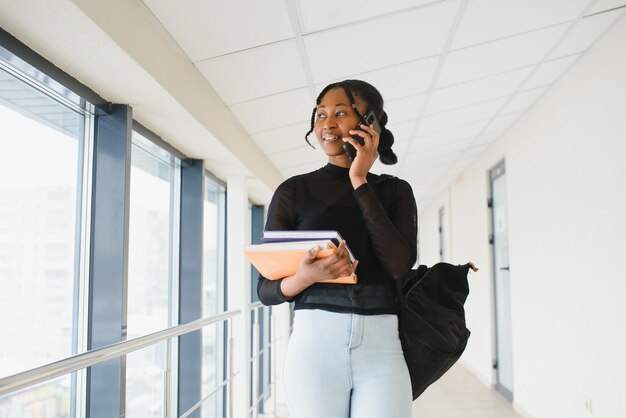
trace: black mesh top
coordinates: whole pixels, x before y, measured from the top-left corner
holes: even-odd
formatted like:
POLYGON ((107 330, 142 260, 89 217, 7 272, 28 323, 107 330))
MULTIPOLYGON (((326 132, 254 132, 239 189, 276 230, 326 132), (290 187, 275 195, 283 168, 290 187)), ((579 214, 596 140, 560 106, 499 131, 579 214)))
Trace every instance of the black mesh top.
MULTIPOLYGON (((306 174, 292 177, 281 184, 274 194, 268 210, 266 230, 338 230, 359 262, 357 267, 358 285, 316 283, 294 297, 295 309, 322 309, 335 312, 346 312, 367 315, 397 313, 395 298, 397 285, 392 281, 403 279, 416 262, 417 220, 416 203, 410 186, 406 181, 387 175, 367 174, 367 182, 354 190, 349 179, 349 169, 329 164, 320 169, 306 174)), ((267 305, 274 305, 287 301, 280 291, 280 280, 269 280, 260 275, 257 288, 260 301, 267 305)))

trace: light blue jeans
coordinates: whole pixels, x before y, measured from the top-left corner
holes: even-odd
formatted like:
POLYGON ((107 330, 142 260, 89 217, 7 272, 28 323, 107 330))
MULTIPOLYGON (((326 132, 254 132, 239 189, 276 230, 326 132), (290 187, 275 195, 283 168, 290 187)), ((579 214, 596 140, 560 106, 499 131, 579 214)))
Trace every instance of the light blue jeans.
POLYGON ((362 315, 330 312, 321 310, 296 310, 292 334, 289 341, 283 372, 286 397, 291 418, 411 418, 412 393, 409 373, 404 359, 398 332, 398 320, 396 315, 362 315))

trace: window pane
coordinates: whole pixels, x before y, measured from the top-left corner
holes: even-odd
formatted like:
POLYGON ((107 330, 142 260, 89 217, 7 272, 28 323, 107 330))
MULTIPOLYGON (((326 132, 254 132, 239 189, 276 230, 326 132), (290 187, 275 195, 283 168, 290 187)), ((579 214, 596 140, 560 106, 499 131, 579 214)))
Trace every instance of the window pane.
MULTIPOLYGON (((224 279, 225 221, 225 189, 210 178, 206 178, 204 211, 203 252, 203 316, 206 317, 214 315, 224 310, 224 279)), ((224 330, 224 323, 219 323, 205 328, 202 333, 203 339, 202 376, 202 396, 206 397, 225 379, 224 330)), ((223 417, 223 390, 219 390, 202 404, 202 418, 223 417)))
POLYGON ((128 296, 128 317, 127 322, 129 339, 167 328, 169 324, 171 253, 171 220, 173 165, 165 162, 133 143, 131 159, 130 200, 128 296))
POLYGON ((225 230, 225 188, 207 177, 205 189, 204 222, 203 238, 204 242, 203 271, 203 317, 211 316, 223 311, 224 307, 224 296, 225 230))
POLYGON ((157 418, 165 416, 164 407, 165 369, 166 371, 166 352, 167 342, 163 342, 156 345, 142 349, 127 355, 127 366, 126 417, 157 418))
MULTIPOLYGON (((176 199, 175 192, 175 165, 172 157, 134 132, 131 159, 130 201, 128 298, 128 316, 127 320, 128 338, 131 339, 167 328, 171 324, 170 315, 171 298, 173 239, 173 203, 176 199)), ((166 346, 164 342, 158 346, 144 349, 127 357, 127 383, 126 387, 127 399, 126 417, 163 417, 162 393, 162 377, 167 359, 166 346)))
MULTIPOLYGON (((0 174, 0 378, 67 357, 75 352, 77 295, 80 223, 80 204, 81 155, 87 114, 72 110, 8 72, 9 67, 0 61, 0 147, 3 156, 0 174)), ((7 416, 69 416, 70 393, 69 376, 0 399, 0 417, 4 411, 36 411, 29 415, 16 415, 11 412, 7 416)))

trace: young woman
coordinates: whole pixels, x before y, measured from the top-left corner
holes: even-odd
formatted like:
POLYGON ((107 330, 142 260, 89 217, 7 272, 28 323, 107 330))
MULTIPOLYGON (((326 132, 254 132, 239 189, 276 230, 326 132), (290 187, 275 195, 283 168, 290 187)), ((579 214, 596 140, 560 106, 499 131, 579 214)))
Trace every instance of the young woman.
POLYGON ((362 80, 347 80, 329 85, 319 94, 311 119, 311 129, 305 136, 307 143, 309 134, 314 131, 319 144, 328 157, 328 164, 321 169, 285 180, 277 189, 268 210, 266 230, 338 230, 358 261, 351 264, 343 242, 334 256, 316 259, 318 248, 311 249, 303 259, 295 275, 272 281, 259 276, 258 293, 263 304, 270 305, 295 301, 295 317, 284 366, 284 381, 291 418, 410 418, 412 398, 411 385, 398 334, 395 281, 403 279, 416 261, 417 217, 415 200, 408 182, 386 175, 376 175, 369 172, 377 157, 385 164, 396 164, 397 158, 391 149, 395 139, 386 126, 388 118, 383 108, 383 100, 377 89, 362 80), (382 128, 380 134, 371 126, 356 127, 368 111, 374 111, 382 128), (356 285, 322 283, 318 281, 348 275, 355 271, 359 279, 356 285), (351 162, 343 148, 345 141, 356 148, 356 156, 351 162), (358 135, 364 142, 363 146, 350 135, 358 135))

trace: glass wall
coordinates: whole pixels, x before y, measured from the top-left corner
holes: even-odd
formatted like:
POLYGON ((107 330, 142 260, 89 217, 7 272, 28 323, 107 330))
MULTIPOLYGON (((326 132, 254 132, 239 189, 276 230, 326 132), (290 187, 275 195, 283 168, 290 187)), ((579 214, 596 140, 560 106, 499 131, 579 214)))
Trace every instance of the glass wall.
MULTIPOLYGON (((127 329, 128 340, 167 328, 175 322, 171 317, 173 288, 176 260, 178 218, 175 202, 179 202, 179 165, 173 156, 137 133, 133 131, 131 157, 128 285, 127 329)), ((156 418, 164 416, 164 381, 168 367, 167 345, 163 343, 127 355, 126 372, 126 418, 156 418)))
MULTIPOLYGON (((100 148, 93 147, 95 126, 106 119, 92 105, 0 46, 0 147, 2 159, 0 166, 0 379, 69 357, 85 349, 94 320, 89 317, 90 301, 98 297, 96 286, 90 286, 90 252, 98 253, 88 243, 100 242, 91 228, 91 214, 98 215, 98 171, 93 169, 100 148)), ((129 219, 105 219, 121 232, 128 223, 128 276, 111 278, 121 286, 112 292, 118 301, 126 299, 126 312, 116 312, 116 322, 111 327, 116 333, 125 317, 127 340, 178 325, 179 242, 180 208, 180 159, 169 152, 139 133, 132 133, 129 187, 129 219)), ((107 387, 107 396, 115 396, 127 408, 119 413, 129 418, 166 417, 165 407, 176 410, 177 346, 176 339, 130 353, 112 372, 125 374, 126 382, 100 380, 82 371, 0 396, 0 418, 72 418, 84 416, 87 406, 86 398, 88 378, 92 387, 107 387)), ((191 220, 203 225, 202 280, 202 316, 207 317, 225 311, 226 187, 207 173, 205 178, 203 219, 191 220)), ((202 329, 202 418, 225 417, 226 389, 218 387, 227 378, 226 323, 222 323, 202 329)), ((124 199, 123 185, 115 184, 106 192, 124 199)), ((126 255, 121 251, 116 263, 123 265, 126 255)), ((125 136, 122 131, 117 138, 124 146, 125 136)), ((123 116, 116 122, 132 124, 123 116)))
MULTIPOLYGON (((225 303, 225 199, 225 187, 211 177, 205 176, 205 187, 203 237, 204 244, 203 253, 203 317, 211 316, 224 311, 225 303)), ((225 329, 224 324, 216 324, 205 328, 202 334, 203 347, 202 354, 202 397, 207 399, 202 404, 202 418, 216 418, 224 416, 224 389, 214 390, 226 377, 225 356, 225 329)))
MULTIPOLYGON (((79 288, 83 278, 80 273, 81 241, 82 163, 87 129, 91 126, 91 115, 86 109, 59 95, 46 85, 46 77, 33 69, 29 75, 16 70, 15 66, 25 66, 22 62, 0 47, 0 147, 3 157, 0 166, 0 378, 59 360, 76 352, 78 333, 77 316, 79 288)), ((0 417, 70 417, 72 378, 66 376, 0 399, 0 417)))

